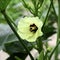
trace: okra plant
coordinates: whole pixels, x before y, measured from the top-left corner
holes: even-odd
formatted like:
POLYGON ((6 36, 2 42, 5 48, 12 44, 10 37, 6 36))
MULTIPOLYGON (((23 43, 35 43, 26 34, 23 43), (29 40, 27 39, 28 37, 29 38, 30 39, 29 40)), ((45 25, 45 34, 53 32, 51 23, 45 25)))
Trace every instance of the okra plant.
POLYGON ((0 49, 2 49, 7 53, 11 56, 10 57, 6 59, 9 60, 26 60, 26 59, 29 54, 30 60, 51 60, 51 59, 53 56, 54 54, 54 60, 59 60, 60 60, 60 59, 58 59, 58 55, 60 54, 59 48, 60 40, 60 0, 13 0, 15 1, 11 0, 0 0, 0 22, 1 20, 2 19, 2 21, 5 20, 3 21, 8 22, 4 24, 8 24, 12 31, 11 32, 7 34, 8 37, 6 39, 6 34, 5 36, 2 36, 2 38, 0 33, 0 44, 1 42, 0 47, 1 45, 0 49), (52 40, 47 39, 54 34, 56 33, 57 35, 56 45, 53 49, 51 46, 49 46, 48 42, 52 40), (33 57, 33 53, 29 52, 33 50, 33 49, 37 50, 38 54, 38 57, 36 54, 36 57, 33 57), (57 28, 54 28, 56 27, 52 25, 56 23, 57 24, 57 28), (17 20, 17 17, 21 17, 18 20, 18 22, 17 20), (26 13, 28 15, 23 15, 26 13), (17 21, 17 23, 15 23, 16 21, 17 21), (3 17, 3 19, 2 18, 3 17))

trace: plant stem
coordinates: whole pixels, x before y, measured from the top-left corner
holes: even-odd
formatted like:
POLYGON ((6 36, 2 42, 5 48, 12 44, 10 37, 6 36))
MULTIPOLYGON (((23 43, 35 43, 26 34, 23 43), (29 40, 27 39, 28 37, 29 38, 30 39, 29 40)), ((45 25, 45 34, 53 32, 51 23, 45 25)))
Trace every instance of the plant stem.
MULTIPOLYGON (((42 6, 44 1, 45 0, 41 1, 42 2, 40 6, 38 6, 38 8, 39 10, 42 6)), ((40 1, 38 2, 40 3, 40 1)))
POLYGON ((29 6, 28 6, 24 0, 22 0, 23 4, 23 6, 29 10, 33 15, 34 13, 33 9, 29 6))
POLYGON ((47 60, 48 54, 47 56, 48 52, 47 50, 43 59, 43 60, 47 60))
MULTIPOLYGON (((58 0, 58 14, 59 12, 58 17, 58 31, 57 36, 57 40, 56 45, 59 41, 60 37, 60 0, 58 0)), ((56 50, 55 56, 55 60, 59 59, 58 58, 58 47, 56 50)))
POLYGON ((35 17, 38 16, 38 7, 37 0, 31 0, 34 6, 34 14, 33 14, 35 17))
POLYGON ((43 44, 41 38, 42 37, 39 37, 36 42, 37 43, 37 47, 39 54, 43 49, 43 44))
POLYGON ((31 55, 28 49, 25 44, 24 44, 22 40, 13 26, 10 21, 11 19, 10 18, 5 11, 6 10, 0 12, 4 15, 4 16, 11 29, 12 29, 19 41, 25 49, 31 58, 31 60, 34 60, 33 56, 31 55))
POLYGON ((58 0, 58 3, 59 11, 58 14, 59 12, 58 21, 58 39, 60 39, 60 0, 58 0))
POLYGON ((43 30, 44 27, 49 14, 52 4, 52 2, 51 0, 50 6, 47 13, 46 17, 44 21, 44 23, 42 27, 43 30))
POLYGON ((58 47, 60 43, 60 40, 55 47, 50 54, 49 59, 50 60, 53 54, 58 47))
POLYGON ((9 15, 10 21, 14 26, 16 29, 17 27, 17 26, 14 22, 10 15, 8 14, 7 13, 8 17, 9 15))
POLYGON ((53 4, 53 0, 52 1, 52 7, 55 14, 55 17, 58 19, 55 9, 53 4))

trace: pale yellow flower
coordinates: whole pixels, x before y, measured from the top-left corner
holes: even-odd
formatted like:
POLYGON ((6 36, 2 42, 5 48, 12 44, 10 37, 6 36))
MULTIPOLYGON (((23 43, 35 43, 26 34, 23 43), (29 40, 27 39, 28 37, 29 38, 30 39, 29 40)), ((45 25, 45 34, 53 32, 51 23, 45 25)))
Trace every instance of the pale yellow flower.
POLYGON ((26 40, 30 42, 32 42, 36 41, 36 40, 40 35, 41 37, 43 33, 42 33, 41 29, 43 24, 41 20, 37 17, 25 17, 21 19, 18 23, 18 33, 21 38, 26 40))

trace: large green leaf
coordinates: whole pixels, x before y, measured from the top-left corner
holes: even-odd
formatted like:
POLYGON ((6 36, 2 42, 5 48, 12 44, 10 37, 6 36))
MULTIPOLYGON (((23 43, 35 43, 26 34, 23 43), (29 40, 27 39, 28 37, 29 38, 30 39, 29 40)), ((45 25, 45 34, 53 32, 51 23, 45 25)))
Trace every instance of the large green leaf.
POLYGON ((1 36, 0 37, 0 50, 4 48, 4 44, 9 42, 16 41, 18 40, 14 34, 10 34, 10 36, 8 33, 7 35, 1 36))
POLYGON ((0 24, 0 50, 4 48, 4 44, 9 42, 16 41, 18 40, 14 33, 11 31, 10 27, 6 24, 0 24))
MULTIPOLYGON (((5 50, 10 54, 21 52, 21 53, 25 53, 26 51, 19 41, 12 41, 14 42, 5 43, 5 50)), ((30 51, 32 49, 32 45, 28 42, 24 40, 23 39, 23 43, 29 48, 30 51)))
MULTIPOLYGON (((10 58, 9 56, 8 60, 10 59, 11 60, 15 60, 14 56, 15 58, 15 56, 19 57, 23 60, 25 60, 26 56, 28 55, 27 51, 26 51, 19 41, 15 41, 15 42, 6 43, 5 46, 5 51, 10 54, 10 58), (12 56, 13 56, 13 57, 12 58, 12 56)), ((23 39, 23 43, 26 44, 27 48, 28 46, 29 51, 33 48, 31 44, 28 42, 24 40, 23 39)))
POLYGON ((0 0, 0 11, 6 9, 7 6, 11 0, 0 0))

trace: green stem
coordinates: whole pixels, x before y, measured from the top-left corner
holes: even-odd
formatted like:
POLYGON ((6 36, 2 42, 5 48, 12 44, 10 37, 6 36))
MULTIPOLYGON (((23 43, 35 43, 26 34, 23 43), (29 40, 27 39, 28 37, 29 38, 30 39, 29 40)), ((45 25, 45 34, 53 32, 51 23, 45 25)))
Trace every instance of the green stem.
POLYGON ((35 15, 33 16, 38 16, 38 7, 36 3, 34 4, 35 10, 35 15))
MULTIPOLYGON (((60 0, 58 0, 58 14, 59 12, 58 17, 58 31, 57 36, 57 40, 56 45, 59 41, 60 37, 60 0)), ((59 59, 58 58, 58 47, 56 50, 55 56, 55 60, 59 59)))
POLYGON ((33 15, 34 13, 33 9, 29 6, 28 6, 24 0, 22 0, 24 7, 28 9, 33 15))
POLYGON ((53 4, 53 0, 52 1, 52 7, 55 14, 55 17, 58 19, 55 9, 53 4))
POLYGON ((49 14, 52 4, 52 2, 51 0, 50 6, 47 13, 46 17, 44 21, 44 23, 42 27, 43 30, 44 27, 49 14))
POLYGON ((37 1, 35 0, 31 0, 34 6, 34 14, 33 14, 35 17, 38 16, 38 10, 37 1))
POLYGON ((41 38, 42 37, 39 37, 36 42, 37 43, 37 47, 39 54, 43 49, 43 44, 41 38))
POLYGON ((43 60, 47 60, 48 54, 47 56, 48 52, 47 50, 43 59, 43 60))
MULTIPOLYGON (((44 0, 43 0, 40 6, 38 6, 38 10, 39 9, 42 7, 44 0)), ((40 1, 39 2, 40 4, 40 1)))
POLYGON ((17 26, 14 22, 10 15, 8 14, 7 13, 8 17, 9 15, 10 21, 14 26, 16 29, 17 27, 17 26))
POLYGON ((33 56, 31 55, 28 49, 25 44, 24 44, 22 40, 13 26, 10 21, 11 20, 9 16, 7 15, 5 11, 1 11, 1 12, 4 16, 11 29, 12 29, 18 39, 27 52, 31 58, 31 60, 34 60, 33 56))
POLYGON ((53 54, 58 47, 60 43, 60 41, 59 41, 56 46, 52 51, 50 54, 49 59, 50 60, 53 54))

